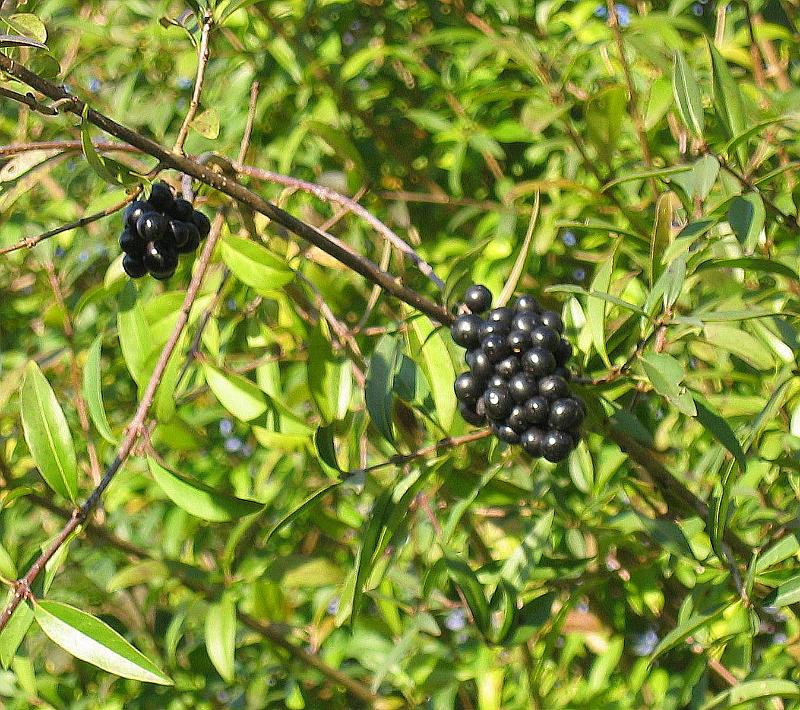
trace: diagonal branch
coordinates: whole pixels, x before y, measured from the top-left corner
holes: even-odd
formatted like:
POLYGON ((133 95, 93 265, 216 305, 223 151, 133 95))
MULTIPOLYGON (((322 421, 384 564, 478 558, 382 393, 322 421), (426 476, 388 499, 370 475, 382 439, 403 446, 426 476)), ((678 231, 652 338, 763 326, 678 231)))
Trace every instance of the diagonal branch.
POLYGON ((188 110, 185 116, 174 145, 173 150, 177 153, 184 155, 183 148, 189 132, 190 126, 197 113, 205 77, 205 72, 210 57, 209 38, 213 22, 212 12, 209 10, 204 13, 202 20, 201 39, 198 55, 198 61, 196 77, 193 92, 188 110))

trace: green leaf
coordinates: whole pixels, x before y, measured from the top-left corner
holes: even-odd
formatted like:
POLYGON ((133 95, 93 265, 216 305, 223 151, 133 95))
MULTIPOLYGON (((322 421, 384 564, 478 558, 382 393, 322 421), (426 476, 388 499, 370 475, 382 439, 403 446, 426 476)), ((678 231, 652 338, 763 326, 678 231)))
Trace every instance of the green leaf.
MULTIPOLYGON (((649 178, 656 177, 663 178, 671 175, 689 172, 694 169, 692 165, 679 165, 677 166, 669 166, 661 168, 656 168, 628 173, 608 182, 602 187, 601 192, 605 192, 613 187, 627 182, 644 180, 649 178)), ((669 183, 669 180, 664 181, 669 183)))
POLYGON ((212 522, 228 522, 258 512, 263 508, 263 504, 256 501, 241 499, 212 488, 201 482, 165 469, 151 457, 148 457, 148 464, 154 479, 163 492, 179 507, 194 516, 212 522))
POLYGON ((721 325, 717 323, 709 323, 704 326, 705 339, 712 345, 735 355, 757 369, 764 370, 771 369, 774 365, 774 360, 760 341, 750 334, 742 330, 726 325, 721 325))
POLYGON ((333 489, 341 485, 341 482, 336 482, 318 490, 308 497, 301 503, 284 516, 268 531, 261 544, 265 547, 269 541, 275 534, 310 510, 324 497, 333 489))
POLYGON ((65 498, 75 501, 77 496, 77 481, 78 473, 75 449, 66 419, 52 389, 36 363, 32 360, 26 368, 20 395, 20 407, 24 436, 37 467, 43 478, 54 491, 65 498))
POLYGON ((44 24, 36 15, 29 13, 19 13, 8 16, 0 16, 0 20, 15 34, 30 38, 39 43, 44 43, 47 39, 47 32, 44 24))
MULTIPOLYGON (((731 75, 728 65, 707 36, 706 39, 710 53, 712 66, 713 103, 716 112, 723 124, 729 137, 733 138, 739 135, 748 128, 744 108, 742 96, 738 85, 731 75)), ((745 166, 747 158, 744 144, 738 144, 737 151, 740 165, 745 166)))
POLYGON ((221 253, 224 262, 239 280, 264 295, 268 295, 294 279, 294 272, 283 260, 262 245, 243 237, 227 236, 222 240, 221 253))
MULTIPOLYGON (((606 302, 603 298, 589 296, 586 309, 587 325, 590 331, 594 346, 606 366, 610 368, 611 364, 606 351, 605 334, 606 302)), ((589 292, 597 292, 601 294, 607 294, 609 290, 616 249, 599 265, 591 284, 589 292)))
POLYGON ((704 117, 700 90, 695 78, 684 57, 680 52, 675 52, 673 78, 673 92, 679 115, 684 124, 698 137, 702 137, 704 125, 704 117))
POLYGON ((463 593, 478 628, 484 634, 489 632, 489 609, 484 590, 473 570, 462 560, 446 556, 446 567, 449 577, 459 588, 463 593))
POLYGON ((596 93, 589 101, 586 108, 586 125, 587 135, 602 159, 607 163, 612 160, 621 132, 626 109, 627 99, 626 89, 622 86, 617 85, 605 88, 596 93))
POLYGON ((151 661, 132 646, 119 634, 108 625, 87 613, 66 604, 43 599, 34 606, 34 619, 50 639, 64 650, 76 657, 114 674, 140 681, 163 685, 172 685, 173 681, 160 671, 151 661))
POLYGON ((315 433, 314 438, 315 446, 320 459, 324 466, 332 470, 332 474, 328 474, 334 476, 342 471, 337 459, 334 440, 334 431, 332 425, 319 427, 315 433))
POLYGON ((131 375, 139 386, 145 387, 148 375, 146 365, 150 357, 154 341, 148 323, 138 299, 136 289, 132 283, 127 283, 120 294, 119 309, 117 315, 117 328, 120 345, 125 363, 131 375))
POLYGON ((309 357, 307 364, 309 390, 323 419, 328 423, 343 419, 348 410, 352 393, 352 365, 348 359, 335 356, 323 325, 324 320, 319 323, 312 331, 309 340, 309 352, 313 353, 313 357, 309 357))
POLYGON ((443 430, 447 433, 451 428, 457 404, 452 384, 456 376, 450 353, 444 341, 441 330, 437 330, 427 316, 414 314, 411 318, 411 328, 409 332, 410 351, 416 355, 428 382, 436 410, 437 419, 443 430))
POLYGON ((740 682, 716 695, 699 709, 702 710, 719 710, 737 707, 756 700, 761 699, 780 697, 785 698, 800 699, 800 685, 792 681, 773 678, 763 678, 754 680, 740 682))
POLYGON ((210 659, 222 678, 230 684, 234 681, 235 642, 236 624, 236 608, 234 600, 229 594, 225 594, 219 603, 210 605, 206 613, 205 624, 205 644, 210 659))
POLYGON ((101 351, 103 336, 99 335, 94 341, 89 350, 83 373, 83 394, 86 401, 89 414, 96 428, 102 437, 111 444, 116 444, 116 439, 111 430, 106 414, 103 402, 102 393, 101 351))
POLYGON ((553 617, 552 607, 556 596, 554 592, 549 592, 525 604, 518 612, 510 633, 507 638, 501 641, 502 645, 510 646, 525 643, 532 638, 537 631, 548 621, 553 617))
POLYGON ((746 270, 777 274, 781 275, 796 281, 800 281, 800 275, 794 270, 788 266, 780 262, 769 259, 754 257, 740 257, 742 258, 718 259, 714 259, 703 262, 695 268, 696 272, 712 269, 739 268, 746 270))
POLYGON ((365 383, 365 399, 367 410, 373 423, 386 440, 393 444, 394 438, 392 427, 392 409, 393 405, 392 390, 395 373, 399 364, 400 352, 400 342, 393 336, 384 334, 379 341, 370 358, 365 383))
POLYGON ((540 204, 540 194, 538 190, 535 195, 534 204, 525 237, 519 251, 512 268, 500 294, 496 302, 498 306, 503 306, 509 301, 514 292, 525 269, 529 254, 536 225, 538 221, 540 204))
POLYGON ((673 192, 666 192, 659 197, 656 204, 656 213, 650 245, 650 259, 649 280, 652 287, 658 279, 664 268, 662 257, 672 241, 672 227, 674 211, 679 205, 677 198, 673 192))
POLYGON ((746 461, 744 452, 735 434, 726 420, 714 411, 709 403, 695 393, 694 398, 697 410, 697 419, 709 433, 732 454, 742 472, 746 471, 746 461))
POLYGON ((756 567, 756 572, 760 573, 782 562, 787 559, 796 555, 800 549, 800 533, 790 532, 783 537, 768 548, 759 556, 756 567))
POLYGON ((207 363, 203 363, 203 369, 208 386, 222 405, 233 415, 243 421, 248 421, 258 418, 267 411, 269 400, 268 396, 254 383, 242 375, 224 372, 207 363))
POLYGON ((680 411, 688 416, 694 416, 696 412, 695 405, 691 395, 682 384, 685 374, 683 367, 674 357, 664 353, 647 352, 642 358, 642 366, 656 391, 663 396, 680 411))
POLYGON ((25 46, 48 50, 48 48, 46 44, 30 38, 18 35, 0 34, 0 47, 6 47, 25 46))
POLYGON ((764 228, 766 217, 766 213, 763 201, 759 194, 752 192, 741 196, 734 197, 729 206, 727 217, 729 223, 737 238, 747 251, 751 252, 756 248, 759 236, 764 228))
MULTIPOLYGON (((0 633, 0 664, 5 670, 9 667, 14 658, 19 647, 33 622, 34 612, 26 602, 22 602, 17 608, 4 628, 0 633)), ((13 592, 8 591, 3 607, 12 599, 13 592)))
POLYGON ((81 142, 83 153, 89 165, 96 174, 107 183, 115 186, 130 187, 139 183, 140 178, 136 176, 125 166, 109 158, 102 156, 96 151, 91 138, 91 124, 88 119, 89 104, 85 104, 82 112, 81 133, 81 142))
POLYGON ((700 629, 719 618, 726 609, 728 605, 719 605, 707 612, 695 612, 666 635, 661 640, 654 650, 650 658, 651 662, 668 651, 685 641, 686 638, 694 634, 700 629))
POLYGON ((218 113, 215 108, 209 108, 198 115, 191 121, 190 126, 198 133, 205 138, 212 140, 218 138, 220 130, 220 121, 218 113))
POLYGON ((800 601, 800 575, 796 575, 780 585, 769 594, 763 601, 763 606, 780 608, 794 604, 800 601))

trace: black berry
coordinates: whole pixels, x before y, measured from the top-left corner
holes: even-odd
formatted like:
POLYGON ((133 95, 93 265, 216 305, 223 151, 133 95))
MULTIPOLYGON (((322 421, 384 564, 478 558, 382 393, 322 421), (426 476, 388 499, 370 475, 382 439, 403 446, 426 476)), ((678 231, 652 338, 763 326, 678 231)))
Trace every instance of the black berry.
POLYGON ((190 233, 189 228, 190 224, 176 219, 172 219, 168 221, 167 234, 172 240, 177 248, 183 247, 190 241, 190 233))
POLYGON ((552 428, 564 431, 568 431, 579 427, 583 420, 584 414, 581 404, 576 398, 571 397, 567 397, 556 400, 551 404, 550 409, 549 423, 552 428))
POLYGON ((167 279, 173 275, 178 263, 178 255, 176 249, 162 240, 161 241, 149 242, 146 246, 143 261, 149 273, 155 278, 161 280, 167 279))
POLYGON ((495 366, 495 372, 507 380, 509 379, 521 369, 520 361, 516 356, 511 355, 498 362, 495 366))
POLYGON ((545 311, 541 313, 540 318, 543 325, 547 326, 560 334, 564 329, 564 325, 560 316, 555 311, 545 311))
POLYGON ((562 338, 559 343, 554 352, 557 364, 561 366, 565 365, 571 357, 573 352, 571 344, 566 340, 562 338))
POLYGON ((524 407, 527 419, 532 424, 543 424, 548 421, 550 410, 549 402, 543 396, 534 396, 525 401, 524 407))
POLYGON ((532 343, 546 348, 552 352, 557 348, 560 341, 560 337, 556 331, 549 327, 544 325, 538 325, 530 332, 532 343))
POLYGON ((174 199, 172 190, 168 184, 160 180, 152 186, 151 192, 148 202, 157 210, 161 212, 165 212, 170 209, 174 199))
POLYGON ((193 213, 193 208, 190 202, 182 198, 176 198, 169 207, 169 214, 173 217, 184 222, 190 221, 193 213))
POLYGON ((498 422, 492 422, 491 428, 496 437, 509 444, 517 444, 520 440, 519 434, 509 425, 498 422))
POLYGON ((481 349, 469 353, 468 362, 471 371, 474 376, 481 380, 488 379, 494 372, 494 365, 491 361, 486 353, 481 349))
POLYGON ((508 356, 511 351, 504 336, 499 334, 492 334, 484 338, 481 344, 481 347, 488 357, 491 362, 496 363, 508 356))
POLYGON ((527 295, 520 295, 515 301, 514 307, 517 312, 529 311, 537 313, 541 310, 538 302, 533 296, 527 295))
POLYGON ((135 228, 138 220, 145 212, 152 211, 152 209, 147 202, 137 200, 131 203, 126 209, 124 215, 124 222, 126 226, 135 228))
POLYGON ((542 378, 539 382, 539 394, 543 397, 550 401, 560 399, 569 395, 569 390, 567 382, 563 377, 556 375, 549 375, 542 378))
POLYGON ((480 414, 468 404, 462 401, 458 406, 459 412, 463 419, 469 423, 478 426, 482 425, 485 421, 485 416, 480 414))
POLYGON ((141 238, 146 242, 158 240, 163 236, 167 224, 164 216, 156 212, 148 212, 141 215, 137 221, 136 226, 137 231, 141 238))
POLYGON ((480 327, 479 332, 481 340, 482 340, 490 335, 496 335, 507 336, 509 333, 509 328, 505 323, 488 321, 482 321, 480 327))
POLYGON ((501 323, 510 329, 514 313, 509 307, 497 307, 489 311, 486 317, 487 322, 501 323))
POLYGON ((517 402, 522 403, 538 394, 538 381, 533 377, 525 373, 516 373, 508 382, 508 387, 512 397, 517 402))
POLYGON ((144 253, 145 243, 139 236, 137 232, 133 229, 126 227, 119 236, 119 244, 121 249, 124 253, 141 257, 144 253))
POLYGON ((524 406, 518 404, 513 407, 506 420, 507 424, 518 433, 522 433, 524 431, 530 426, 524 406))
POLYGON ((550 430, 545 433, 541 443, 541 450, 542 454, 547 460, 555 463, 561 461, 567 457, 574 447, 574 443, 571 437, 564 432, 556 430, 550 430))
POLYGON ((479 314, 484 312, 491 307, 492 295, 488 288, 482 285, 472 285, 466 289, 463 302, 472 313, 479 314))
POLYGON ((482 322, 479 316, 471 314, 466 314, 457 317, 451 327, 451 335, 454 341, 459 345, 468 349, 472 349, 478 346, 481 341, 480 330, 482 322))
POLYGON ((508 344, 512 352, 518 354, 522 353, 528 349, 532 343, 529 331, 515 329, 508 334, 507 339, 508 344))
POLYGON ((194 223, 185 223, 187 227, 189 236, 187 242, 182 246, 178 246, 177 249, 179 254, 186 254, 196 251, 200 243, 200 235, 194 223))
POLYGON ((508 416, 513 407, 513 400, 507 387, 496 386, 487 388, 483 396, 486 414, 492 419, 497 420, 501 420, 508 416))
POLYGON ((475 402, 482 393, 483 390, 480 381, 468 372, 459 375, 456 379, 454 385, 454 389, 456 396, 460 401, 469 402, 475 402))
POLYGON ((148 272, 141 258, 126 253, 123 258, 122 262, 122 266, 127 275, 135 279, 145 276, 148 272))
POLYGON ((207 216, 198 210, 194 210, 192 214, 192 221, 198 229, 201 240, 208 236, 211 228, 211 224, 207 216))
POLYGON ((539 377, 552 374, 556 366, 556 360, 552 353, 544 347, 536 346, 527 351, 522 357, 522 365, 524 370, 530 374, 539 377))
POLYGON ((544 437, 544 432, 540 429, 536 427, 531 427, 520 435, 520 444, 525 452, 534 457, 538 457, 542 455, 541 447, 544 437))
POLYGON ((531 311, 525 311, 516 314, 512 319, 511 327, 515 330, 521 330, 530 333, 536 326, 540 325, 540 321, 539 316, 531 311))
POLYGON ((507 387, 507 379, 501 375, 497 373, 495 373, 487 380, 486 385, 487 388, 492 387, 498 387, 502 388, 507 387))

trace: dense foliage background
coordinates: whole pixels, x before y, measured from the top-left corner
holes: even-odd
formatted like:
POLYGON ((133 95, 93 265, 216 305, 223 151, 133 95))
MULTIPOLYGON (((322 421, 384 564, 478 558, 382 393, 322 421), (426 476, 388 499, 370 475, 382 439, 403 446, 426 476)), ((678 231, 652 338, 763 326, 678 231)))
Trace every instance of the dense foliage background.
MULTIPOLYGON (((0 703, 9 708, 211 708, 218 707, 643 708, 800 707, 800 610, 798 313, 800 10, 795 0, 718 3, 455 2, 290 0, 285 2, 211 2, 210 59, 186 154, 236 158, 246 129, 252 82, 259 81, 250 148, 239 163, 241 181, 310 224, 319 225, 435 301, 453 307, 468 282, 486 283, 497 295, 527 254, 516 291, 531 292, 564 314, 581 392, 591 411, 586 440, 564 464, 535 463, 489 437, 433 449, 435 442, 471 431, 454 413, 452 382, 464 355, 443 329, 281 228, 196 182, 199 207, 223 216, 222 239, 137 445, 85 529, 53 558, 0 638, 0 703), (66 606, 78 607, 124 635, 174 686, 124 679, 76 659, 51 642, 66 606), (305 180, 351 196, 414 247, 446 283, 445 294, 358 216, 280 176, 305 180), (364 468, 427 447, 427 454, 364 472, 364 468), (538 194, 540 204, 531 242, 524 240, 538 194)), ((120 213, 0 256, 0 576, 7 584, 23 574, 71 513, 70 499, 47 488, 22 433, 39 369, 51 386, 71 432, 61 452, 76 449, 78 502, 86 498, 111 460, 176 319, 194 263, 187 260, 169 282, 130 282, 120 269, 120 213)), ((48 49, 10 48, 6 52, 111 117, 169 148, 188 110, 195 79, 200 3, 33 0, 1 3, 3 32, 43 40, 48 49)), ((81 153, 80 118, 43 114, 4 95, 0 117, 0 249, 125 200, 124 188, 107 185, 81 153)), ((112 158, 140 173, 157 165, 149 156, 117 150, 112 158)), ((102 635, 85 617, 73 617, 71 628, 102 635)), ((30 89, 6 76, 0 87, 26 94, 30 89)), ((85 125, 83 139, 109 140, 85 125)), ((161 174, 179 188, 179 174, 161 174)))

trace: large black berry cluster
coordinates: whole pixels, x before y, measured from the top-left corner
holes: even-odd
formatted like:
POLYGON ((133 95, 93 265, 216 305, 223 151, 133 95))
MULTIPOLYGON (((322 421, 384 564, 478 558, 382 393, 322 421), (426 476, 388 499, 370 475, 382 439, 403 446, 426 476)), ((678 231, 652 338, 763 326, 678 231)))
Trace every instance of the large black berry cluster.
POLYGON ((133 201, 124 212, 124 228, 118 241, 124 254, 122 267, 131 278, 140 278, 148 273, 161 281, 172 276, 177 267, 180 254, 187 254, 196 251, 201 240, 207 236, 211 226, 207 217, 193 207, 189 201, 180 198, 176 199, 169 185, 164 182, 158 182, 153 185, 150 196, 146 201, 133 201))
POLYGON ((582 400, 572 395, 568 385, 569 373, 566 366, 572 354, 571 344, 562 338, 563 322, 557 313, 543 309, 531 295, 517 297, 513 307, 491 308, 492 294, 484 285, 473 285, 465 292, 464 303, 470 312, 457 317, 451 328, 453 340, 467 350, 465 360, 470 369, 457 377, 454 386, 462 418, 475 425, 489 424, 494 434, 504 442, 521 445, 528 454, 555 462, 563 460, 577 446, 585 410, 582 400))

